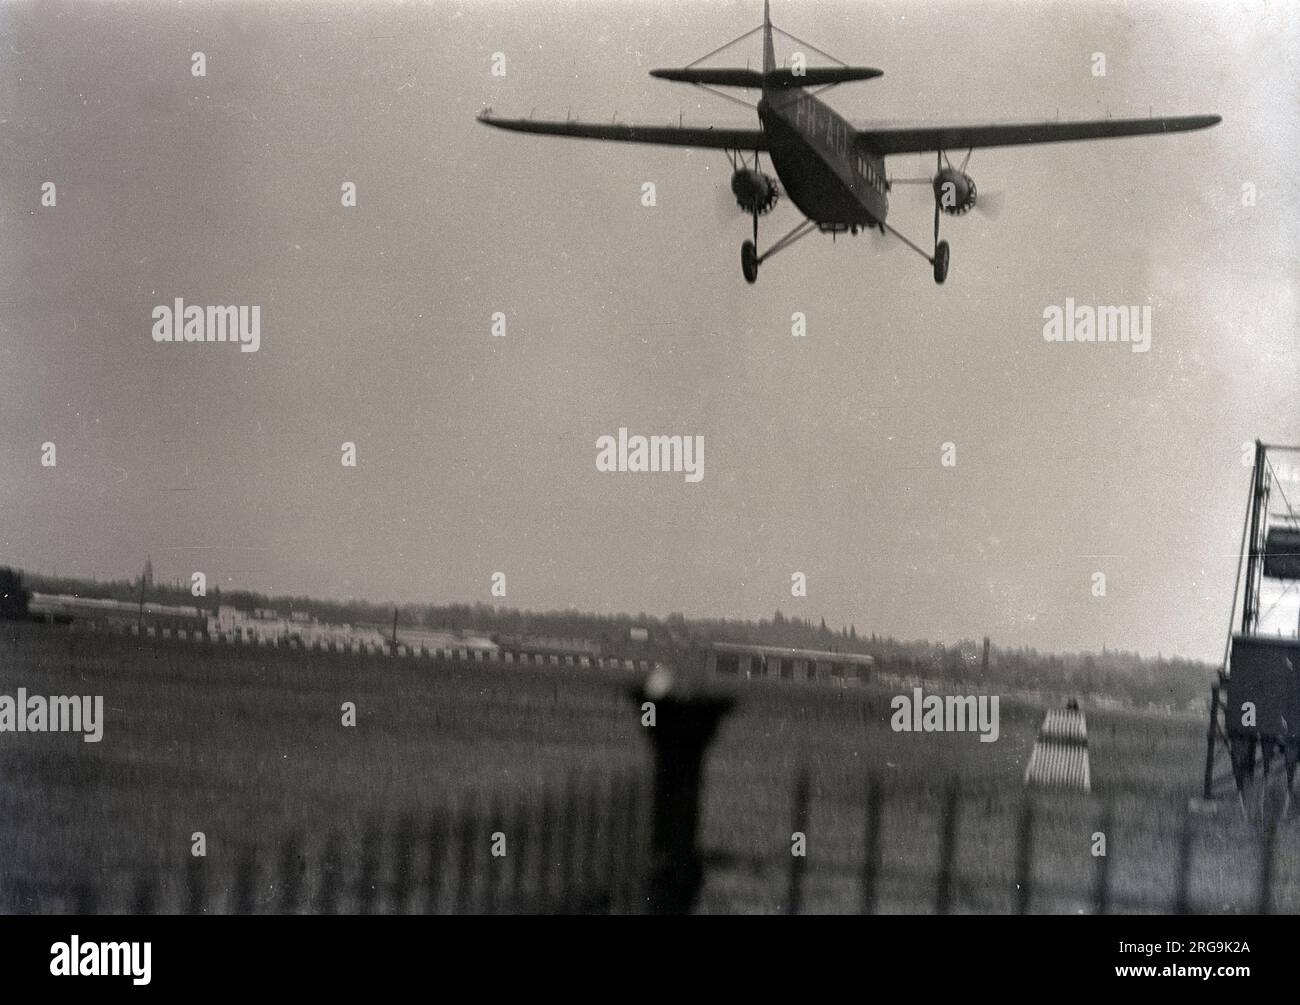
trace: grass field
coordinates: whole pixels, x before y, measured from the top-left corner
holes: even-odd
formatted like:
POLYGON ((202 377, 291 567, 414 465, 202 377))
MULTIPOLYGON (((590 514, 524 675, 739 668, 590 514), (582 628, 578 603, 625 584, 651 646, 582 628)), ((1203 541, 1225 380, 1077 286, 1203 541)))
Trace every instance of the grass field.
MULTIPOLYGON (((632 771, 648 777, 649 749, 631 693, 635 675, 565 667, 515 667, 231 646, 77 633, 58 627, 6 625, 0 639, 0 694, 103 694, 107 718, 102 743, 85 743, 79 735, 0 733, 0 909, 65 910, 67 902, 50 892, 23 903, 19 891, 56 891, 75 875, 112 887, 131 869, 178 869, 189 857, 193 831, 205 833, 210 861, 230 861, 251 852, 270 856, 287 833, 341 836, 350 858, 365 834, 466 801, 527 800, 577 778, 593 785, 632 771), (341 704, 356 702, 357 726, 341 725, 341 704)), ((709 912, 772 912, 785 905, 795 779, 805 769, 811 781, 803 909, 814 912, 856 912, 861 899, 867 777, 891 790, 884 803, 876 907, 882 911, 931 911, 942 830, 941 801, 950 779, 960 785, 952 884, 952 910, 1009 911, 1017 906, 1015 844, 1023 772, 1044 710, 1002 702, 1000 740, 981 744, 976 734, 894 733, 888 725, 890 691, 874 687, 839 689, 755 681, 732 684, 739 704, 723 724, 707 764, 702 843, 714 855, 699 906, 709 912)), ((1047 797, 1036 802, 1030 910, 1086 911, 1096 864, 1093 835, 1108 810, 1107 862, 1117 910, 1163 910, 1173 902, 1182 845, 1191 851, 1187 888, 1194 908, 1217 912, 1255 909, 1259 835, 1231 805, 1182 831, 1187 798, 1199 789, 1205 727, 1200 719, 1088 710, 1093 797, 1047 797)), ((1295 831, 1288 822, 1279 833, 1271 886, 1274 910, 1295 910, 1300 901, 1295 831)))

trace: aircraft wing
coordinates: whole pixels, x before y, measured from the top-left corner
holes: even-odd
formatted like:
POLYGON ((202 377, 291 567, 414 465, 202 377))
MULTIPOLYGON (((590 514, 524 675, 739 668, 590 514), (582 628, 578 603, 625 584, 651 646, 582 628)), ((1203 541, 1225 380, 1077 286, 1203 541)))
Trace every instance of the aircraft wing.
POLYGON ((574 120, 554 121, 527 119, 507 119, 494 116, 488 111, 477 116, 479 121, 498 128, 522 132, 611 141, 738 150, 767 150, 766 136, 761 129, 637 125, 616 123, 593 123, 574 120))
POLYGON ((875 154, 884 155, 954 149, 1062 142, 1188 131, 1213 126, 1222 120, 1217 114, 1196 116, 1133 119, 1111 119, 1087 121, 971 126, 959 126, 860 130, 855 141, 875 154))

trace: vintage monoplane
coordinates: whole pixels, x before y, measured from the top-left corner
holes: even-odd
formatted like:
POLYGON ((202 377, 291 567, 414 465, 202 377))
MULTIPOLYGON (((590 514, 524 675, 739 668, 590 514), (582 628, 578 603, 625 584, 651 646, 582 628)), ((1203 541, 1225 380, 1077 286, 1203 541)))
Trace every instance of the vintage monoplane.
POLYGON ((742 243, 742 271, 747 282, 754 283, 760 264, 814 230, 834 234, 877 228, 898 237, 932 264, 935 282, 944 283, 949 265, 949 243, 939 240, 940 214, 961 216, 977 206, 976 184, 966 170, 973 148, 1084 140, 1186 131, 1212 126, 1221 120, 1219 115, 993 125, 857 129, 817 97, 824 89, 847 82, 867 80, 884 75, 881 69, 845 65, 809 67, 801 52, 791 66, 776 66, 773 32, 838 63, 820 50, 771 24, 769 2, 765 0, 763 24, 683 68, 650 70, 653 77, 701 86, 759 89, 759 129, 712 128, 500 118, 487 109, 478 116, 483 123, 507 130, 602 140, 712 148, 727 150, 732 166, 731 188, 740 208, 753 217, 753 239, 742 243), (934 194, 934 243, 932 255, 886 223, 890 187, 904 182, 930 184, 934 194), (805 219, 763 253, 758 252, 758 219, 776 206, 780 193, 778 181, 805 219), (763 35, 763 70, 699 66, 704 60, 761 31, 763 35), (932 178, 902 179, 886 176, 885 156, 936 151, 936 172, 932 178), (760 170, 759 154, 766 152, 778 176, 774 178, 760 170), (945 151, 965 148, 967 153, 955 168, 945 151))

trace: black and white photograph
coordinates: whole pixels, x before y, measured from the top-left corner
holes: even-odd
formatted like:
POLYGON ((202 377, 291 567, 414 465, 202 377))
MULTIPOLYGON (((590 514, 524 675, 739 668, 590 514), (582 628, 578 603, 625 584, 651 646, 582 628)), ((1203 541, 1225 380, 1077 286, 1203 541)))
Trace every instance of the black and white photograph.
POLYGON ((463 916, 969 916, 934 931, 979 938, 973 916, 1221 916, 1185 949, 1155 924, 1089 960, 1103 976, 1250 977, 1250 948, 1221 919, 1300 912, 1300 271, 1297 267, 1300 3, 1232 0, 4 0, 0 19, 0 916, 63 933, 23 969, 149 985, 149 942, 95 940, 115 920, 273 914, 290 935, 309 916, 420 915, 454 938, 463 916))

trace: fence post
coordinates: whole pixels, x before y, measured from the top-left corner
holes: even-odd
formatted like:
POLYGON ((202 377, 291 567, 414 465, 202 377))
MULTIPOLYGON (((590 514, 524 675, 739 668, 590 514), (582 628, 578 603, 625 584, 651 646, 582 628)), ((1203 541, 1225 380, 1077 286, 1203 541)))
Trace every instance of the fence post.
POLYGON ((83 915, 92 915, 98 913, 98 899, 94 887, 87 883, 83 883, 77 886, 75 899, 76 905, 76 913, 83 915))
POLYGON ((456 899, 456 913, 464 915, 472 912, 475 883, 475 853, 479 832, 474 794, 468 796, 461 813, 459 833, 459 845, 457 859, 458 881, 456 899))
POLYGON ((495 855, 495 842, 491 836, 499 832, 506 835, 505 860, 509 857, 511 841, 504 825, 504 816, 501 797, 495 795, 490 804, 484 832, 489 847, 486 861, 487 867, 484 879, 483 904, 483 914, 494 915, 498 908, 498 894, 501 884, 501 878, 506 872, 506 863, 502 858, 495 855))
POLYGON ((951 908, 953 891, 953 861, 955 854, 959 791, 956 781, 950 781, 946 789, 943 807, 939 873, 936 897, 936 913, 946 915, 951 908))
POLYGON ((316 914, 331 915, 338 911, 338 894, 344 873, 340 840, 336 833, 329 838, 323 857, 322 867, 318 883, 316 914))
POLYGON ((1266 915, 1271 913, 1272 903, 1272 883, 1274 864, 1274 850, 1277 827, 1277 820, 1272 820, 1267 825, 1262 842, 1258 897, 1258 905, 1256 913, 1266 915))
POLYGON ((876 913, 881 854, 880 839, 882 819, 883 793, 881 785, 876 776, 870 775, 867 781, 865 833, 864 838, 864 861, 862 879, 862 913, 868 915, 876 913))
POLYGON ((507 910, 513 912, 527 912, 532 908, 528 898, 529 855, 531 844, 531 833, 532 807, 526 804, 521 804, 516 807, 515 818, 517 822, 509 836, 513 866, 507 910))
POLYGON ((378 882, 383 834, 377 826, 372 826, 366 833, 363 840, 362 863, 356 890, 356 913, 362 915, 374 914, 378 893, 378 882))
POLYGON ((425 905, 424 909, 426 914, 437 914, 440 903, 443 869, 447 843, 446 823, 441 815, 436 815, 430 825, 428 839, 429 853, 425 905))
POLYGON ((607 907, 607 892, 599 888, 601 874, 600 857, 602 853, 608 854, 610 842, 609 827, 602 827, 602 807, 608 807, 612 798, 612 790, 608 791, 593 772, 588 779, 588 787, 584 807, 583 855, 580 886, 581 894, 581 909, 587 914, 607 907))
POLYGON ((550 912, 554 910, 554 903, 552 899, 554 863, 554 850, 557 845, 556 834, 558 813, 555 808, 555 795, 548 788, 543 795, 538 836, 537 895, 536 910, 540 912, 550 912))
POLYGON ((280 898, 279 910, 281 914, 297 914, 301 898, 301 878, 303 874, 299 841, 297 834, 291 834, 283 844, 279 868, 280 898))
POLYGON ((619 894, 616 900, 629 913, 639 912, 644 904, 644 882, 643 859, 646 852, 643 829, 644 805, 644 790, 637 777, 629 776, 626 780, 625 790, 624 815, 619 823, 620 837, 622 844, 620 859, 620 883, 619 894))
POLYGON ((186 893, 186 911, 190 914, 201 914, 206 913, 205 857, 189 854, 186 863, 185 887, 186 893))
POLYGON ((630 809, 629 784, 616 775, 611 784, 610 802, 606 819, 606 843, 607 849, 601 882, 608 893, 608 913, 615 913, 621 904, 620 896, 624 879, 626 863, 623 854, 624 833, 622 826, 630 809))
POLYGON ((1111 840, 1111 829, 1113 817, 1113 803, 1108 799, 1105 805, 1099 830, 1105 842, 1104 854, 1096 855, 1096 872, 1094 890, 1094 913, 1099 916, 1109 913, 1109 856, 1111 840))
POLYGON ((1217 717, 1220 701, 1220 685, 1216 683, 1212 687, 1207 740, 1203 787, 1203 798, 1209 801, 1212 797, 1212 789, 1215 754, 1215 745, 1217 738, 1217 717))
POLYGON ((658 915, 683 914, 690 912, 703 881, 703 867, 697 840, 702 790, 702 771, 705 752, 723 716, 733 707, 732 699, 718 695, 705 695, 678 688, 672 676, 667 671, 654 671, 633 693, 639 713, 646 702, 654 704, 656 725, 647 728, 655 760, 650 859, 646 894, 649 913, 658 915))
POLYGON ((152 915, 156 913, 157 909, 156 891, 157 883, 156 873, 151 867, 144 870, 138 875, 133 898, 134 902, 133 914, 140 915, 152 915))
POLYGON ((1032 901, 1033 834, 1034 826, 1034 807, 1032 797, 1026 792, 1022 797, 1021 808, 1018 821, 1016 878, 1017 886, 1017 913, 1023 915, 1029 913, 1032 901))
POLYGON ((1192 834, 1191 814, 1185 811, 1180 835, 1178 869, 1174 909, 1174 913, 1181 914, 1189 913, 1189 892, 1192 834))
POLYGON ((573 913, 576 908, 577 900, 575 886, 579 859, 582 855, 581 838, 583 831, 580 819, 582 804, 575 778, 570 775, 565 785, 564 808, 562 816, 562 837, 560 845, 560 912, 566 914, 573 913))
POLYGON ((411 895, 415 886, 413 871, 415 836, 415 822, 409 814, 402 817, 395 840, 395 844, 389 903, 390 913, 403 914, 407 913, 411 895))
POLYGON ((791 847, 788 894, 785 914, 797 916, 800 912, 803 879, 806 867, 808 819, 809 815, 810 782, 807 767, 802 767, 797 775, 794 798, 790 841, 793 842, 795 833, 803 835, 802 855, 795 855, 791 847))
POLYGON ((237 870, 231 908, 234 913, 245 916, 253 914, 256 909, 255 887, 257 870, 255 852, 249 851, 241 859, 237 870))

